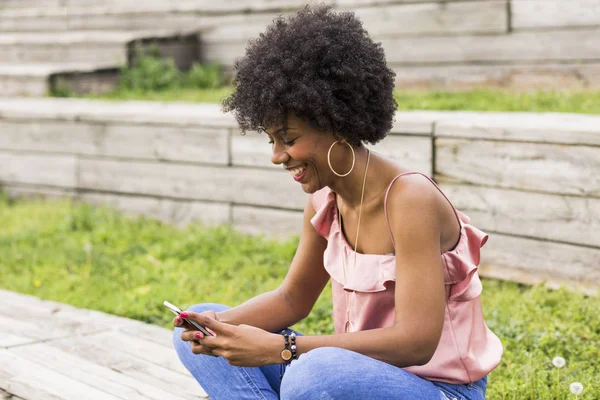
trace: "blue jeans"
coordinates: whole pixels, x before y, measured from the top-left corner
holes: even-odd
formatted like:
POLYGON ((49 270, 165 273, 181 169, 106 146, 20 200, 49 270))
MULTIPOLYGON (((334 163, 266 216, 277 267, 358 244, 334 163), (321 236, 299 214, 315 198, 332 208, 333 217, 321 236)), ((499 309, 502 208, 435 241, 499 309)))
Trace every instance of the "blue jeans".
MULTIPOLYGON (((371 399, 478 400, 485 399, 487 377, 469 384, 450 384, 425 380, 400 368, 352 351, 333 347, 318 348, 305 353, 286 367, 283 380, 279 379, 280 365, 268 365, 260 367, 238 367, 229 365, 224 358, 192 354, 189 343, 181 340, 182 328, 175 328, 173 338, 176 351, 181 361, 203 388, 212 400, 231 399, 239 400, 254 399, 371 399)), ((229 308, 223 305, 206 303, 193 306, 188 309, 195 312, 210 310, 217 312, 229 308)))

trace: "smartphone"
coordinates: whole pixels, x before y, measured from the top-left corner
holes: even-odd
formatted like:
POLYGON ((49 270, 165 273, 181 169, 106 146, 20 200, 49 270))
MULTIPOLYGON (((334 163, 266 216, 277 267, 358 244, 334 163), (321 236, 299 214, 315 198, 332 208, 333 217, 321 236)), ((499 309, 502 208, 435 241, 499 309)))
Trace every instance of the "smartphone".
MULTIPOLYGON (((188 319, 183 319, 188 323, 193 326, 205 335, 208 336, 216 336, 213 334, 204 327, 192 320, 188 319)), ((181 309, 167 301, 164 301, 163 304, 177 316, 181 316, 179 315, 183 312, 181 309)))

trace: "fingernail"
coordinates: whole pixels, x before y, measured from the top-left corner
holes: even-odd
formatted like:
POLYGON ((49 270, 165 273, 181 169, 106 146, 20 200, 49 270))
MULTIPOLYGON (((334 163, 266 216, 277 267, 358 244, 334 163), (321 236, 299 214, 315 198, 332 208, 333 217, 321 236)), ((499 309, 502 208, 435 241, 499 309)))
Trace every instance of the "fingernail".
POLYGON ((179 317, 176 317, 176 319, 177 323, 181 323, 182 321, 183 320, 179 317))
POLYGON ((209 328, 206 328, 208 332, 209 332, 214 335, 215 335, 214 331, 209 328))
POLYGON ((179 315, 183 318, 188 318, 188 314, 185 312, 184 312, 179 315))
POLYGON ((201 337, 201 333, 200 332, 196 332, 195 335, 196 338, 200 339, 201 337))

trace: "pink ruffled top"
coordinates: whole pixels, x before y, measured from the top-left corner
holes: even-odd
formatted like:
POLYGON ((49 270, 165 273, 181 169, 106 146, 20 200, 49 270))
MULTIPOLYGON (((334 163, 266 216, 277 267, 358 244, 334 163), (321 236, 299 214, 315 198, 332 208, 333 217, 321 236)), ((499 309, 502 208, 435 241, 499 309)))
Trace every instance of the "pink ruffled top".
MULTIPOLYGON (((437 348, 432 358, 426 365, 403 368, 425 379, 453 383, 463 383, 474 382, 484 377, 499 364, 503 351, 501 341, 487 326, 483 317, 480 299, 482 285, 477 272, 480 259, 480 249, 487 241, 488 235, 469 224, 470 218, 453 208, 461 226, 459 241, 454 249, 441 254, 444 273, 446 304, 443 331, 437 348)), ((324 253, 324 265, 332 280, 334 325, 336 333, 343 333, 346 320, 346 300, 344 290, 355 293, 352 300, 351 319, 356 330, 366 330, 393 326, 395 322, 395 290, 396 270, 395 255, 357 254, 354 269, 347 261, 353 259, 353 251, 340 229, 335 194, 326 186, 310 196, 317 214, 310 220, 317 232, 328 240, 328 245, 324 253), (346 283, 341 256, 346 258, 346 283)), ((418 172, 408 172, 395 177, 388 188, 401 176, 416 173, 425 176, 447 198, 438 186, 427 176, 418 172)))

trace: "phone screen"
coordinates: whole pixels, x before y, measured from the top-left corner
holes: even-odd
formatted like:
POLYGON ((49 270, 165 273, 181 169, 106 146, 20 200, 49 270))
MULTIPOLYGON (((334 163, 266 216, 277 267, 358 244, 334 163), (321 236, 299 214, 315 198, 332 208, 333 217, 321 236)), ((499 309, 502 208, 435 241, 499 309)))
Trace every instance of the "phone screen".
MULTIPOLYGON (((196 322, 188 319, 183 319, 188 323, 193 326, 200 331, 205 335, 210 336, 214 336, 214 334, 213 334, 207 330, 207 329, 196 322)), ((163 304, 177 316, 179 316, 182 312, 182 310, 168 301, 164 301, 163 304)))

